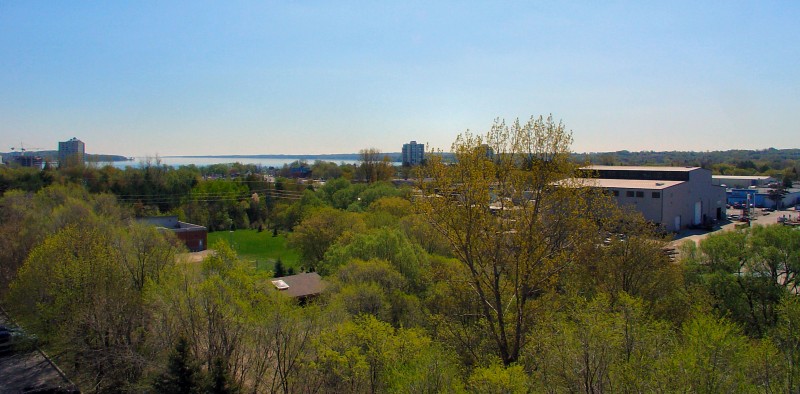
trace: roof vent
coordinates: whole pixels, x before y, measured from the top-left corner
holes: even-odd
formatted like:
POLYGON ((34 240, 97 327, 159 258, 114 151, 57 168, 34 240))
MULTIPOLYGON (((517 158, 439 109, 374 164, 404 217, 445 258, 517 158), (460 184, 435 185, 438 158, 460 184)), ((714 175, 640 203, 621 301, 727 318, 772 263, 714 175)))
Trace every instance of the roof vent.
POLYGON ((663 186, 666 184, 662 182, 656 182, 655 185, 658 186, 663 186))
POLYGON ((289 288, 289 286, 287 283, 282 280, 273 280, 272 283, 278 290, 285 290, 289 288))

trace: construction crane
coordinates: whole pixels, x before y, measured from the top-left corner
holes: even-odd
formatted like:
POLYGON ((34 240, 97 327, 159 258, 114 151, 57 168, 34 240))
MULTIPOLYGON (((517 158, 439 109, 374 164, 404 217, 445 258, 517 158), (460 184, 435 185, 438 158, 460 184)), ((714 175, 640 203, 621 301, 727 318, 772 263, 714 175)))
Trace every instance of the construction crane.
POLYGON ((19 152, 21 153, 19 154, 24 156, 26 152, 31 151, 39 151, 43 148, 25 148, 24 144, 20 143, 19 147, 12 147, 10 148, 12 152, 19 152))
POLYGON ((37 155, 26 155, 27 152, 39 152, 42 148, 27 148, 21 142, 19 147, 11 147, 12 154, 1 159, 6 163, 15 162, 21 166, 26 167, 37 167, 41 168, 44 159, 37 155))

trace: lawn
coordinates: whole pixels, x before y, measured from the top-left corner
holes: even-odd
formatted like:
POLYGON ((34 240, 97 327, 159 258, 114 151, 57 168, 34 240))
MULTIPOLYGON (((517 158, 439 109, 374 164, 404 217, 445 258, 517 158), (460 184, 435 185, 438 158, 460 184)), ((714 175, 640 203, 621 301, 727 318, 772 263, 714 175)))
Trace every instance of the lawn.
POLYGON ((285 236, 281 234, 273 237, 271 231, 248 230, 224 231, 212 232, 208 234, 208 245, 213 249, 215 242, 219 240, 227 241, 233 248, 241 259, 252 262, 256 265, 258 269, 268 270, 272 270, 276 261, 280 259, 286 268, 292 267, 299 272, 300 261, 299 254, 296 250, 289 248, 285 236))

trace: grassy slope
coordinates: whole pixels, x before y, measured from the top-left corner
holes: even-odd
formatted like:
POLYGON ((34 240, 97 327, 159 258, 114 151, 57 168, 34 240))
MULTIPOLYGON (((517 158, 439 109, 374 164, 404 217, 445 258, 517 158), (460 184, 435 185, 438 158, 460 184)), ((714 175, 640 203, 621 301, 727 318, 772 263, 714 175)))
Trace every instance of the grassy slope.
POLYGON ((233 232, 224 231, 212 232, 208 234, 208 241, 210 248, 213 248, 214 243, 219 240, 223 240, 230 243, 241 259, 248 261, 254 261, 258 264, 258 268, 272 270, 274 262, 280 259, 286 268, 293 267, 297 270, 300 264, 299 253, 287 246, 286 238, 283 234, 273 237, 271 231, 258 232, 255 230, 237 230, 233 232))

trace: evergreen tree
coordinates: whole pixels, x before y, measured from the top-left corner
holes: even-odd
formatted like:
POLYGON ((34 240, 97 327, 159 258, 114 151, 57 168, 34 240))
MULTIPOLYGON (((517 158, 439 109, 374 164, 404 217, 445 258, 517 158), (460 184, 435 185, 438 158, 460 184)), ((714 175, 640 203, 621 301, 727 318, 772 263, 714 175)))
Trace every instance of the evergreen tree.
POLYGON ((286 271, 282 262, 280 258, 276 261, 276 262, 274 266, 274 272, 273 277, 278 278, 286 276, 286 271))
POLYGON ((154 391, 162 393, 188 394, 201 392, 202 375, 197 364, 192 358, 189 348, 189 343, 185 338, 181 337, 170 357, 167 371, 158 377, 153 385, 154 391))
POLYGON ((231 380, 228 373, 227 368, 223 359, 219 357, 216 357, 211 372, 210 380, 207 389, 207 393, 222 394, 229 394, 238 393, 239 391, 238 387, 231 380))

